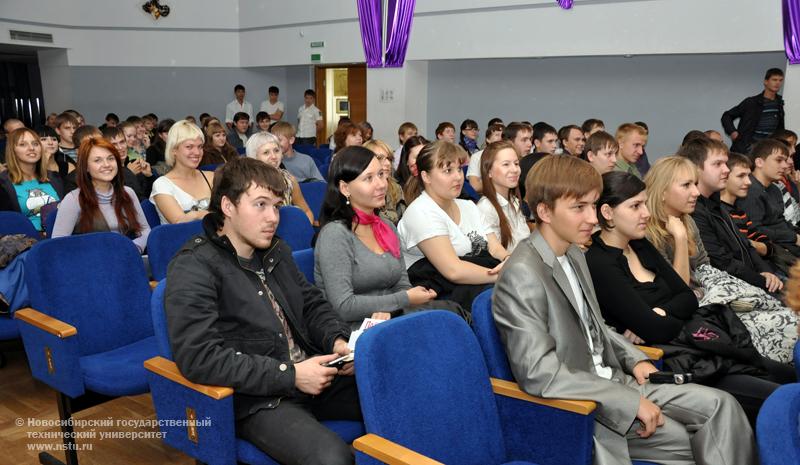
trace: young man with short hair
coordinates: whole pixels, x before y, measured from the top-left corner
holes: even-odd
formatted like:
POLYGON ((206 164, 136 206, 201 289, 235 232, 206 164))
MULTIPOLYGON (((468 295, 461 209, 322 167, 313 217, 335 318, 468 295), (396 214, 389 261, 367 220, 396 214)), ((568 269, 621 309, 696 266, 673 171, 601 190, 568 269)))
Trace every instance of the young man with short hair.
POLYGON ((338 316, 319 289, 307 282, 293 260, 290 247, 275 235, 286 181, 278 169, 251 158, 239 157, 227 162, 217 173, 208 214, 203 220, 203 232, 185 244, 170 263, 164 300, 167 325, 175 361, 186 378, 195 383, 234 387, 234 410, 237 436, 247 440, 279 462, 284 464, 351 465, 354 461, 350 446, 319 421, 328 420, 362 421, 352 362, 339 369, 323 365, 351 352, 347 344, 350 334, 349 325, 338 316))
POLYGON ((604 323, 586 261, 579 245, 586 243, 597 223, 596 205, 602 185, 601 176, 588 163, 575 157, 548 156, 534 166, 527 181, 527 202, 537 220, 537 230, 517 246, 503 268, 494 289, 493 302, 494 320, 507 354, 512 373, 523 391, 536 396, 596 401, 594 433, 594 465, 622 464, 637 460, 684 465, 698 463, 751 464, 757 462, 753 435, 743 410, 732 396, 716 389, 694 384, 679 385, 650 383, 648 378, 656 369, 639 350, 621 335, 612 331, 604 323))
POLYGON ((584 137, 588 140, 589 137, 596 132, 601 131, 605 131, 605 125, 603 121, 599 119, 593 118, 585 120, 581 126, 581 129, 584 134, 584 137))
POLYGON ((574 156, 581 157, 583 153, 586 143, 586 139, 581 128, 576 125, 567 125, 559 129, 558 138, 565 153, 574 156))
POLYGON ((618 127, 615 137, 619 144, 619 151, 616 164, 616 170, 629 173, 641 179, 642 175, 636 165, 640 157, 643 156, 645 147, 647 143, 648 133, 647 129, 639 125, 632 123, 624 123, 618 127))
POLYGON ((253 129, 256 131, 269 131, 270 125, 271 125, 271 121, 270 117, 268 113, 264 111, 259 111, 256 115, 256 128, 253 129))
POLYGON ((753 166, 753 171, 750 177, 752 182, 746 197, 736 202, 738 206, 747 213, 755 228, 767 235, 771 241, 784 247, 796 256, 800 256, 800 237, 793 226, 786 222, 783 213, 784 209, 782 196, 778 187, 773 184, 780 179, 789 166, 787 160, 789 152, 784 142, 772 139, 763 139, 755 144, 750 155, 753 166))
POLYGON ((279 90, 277 86, 270 86, 268 90, 268 99, 260 103, 260 111, 268 113, 270 124, 281 120, 284 114, 285 108, 284 103, 278 100, 279 90))
POLYGON ((543 122, 538 122, 531 127, 531 143, 534 149, 533 153, 527 154, 523 154, 520 163, 521 172, 519 186, 520 195, 523 200, 525 199, 525 180, 528 173, 534 165, 544 157, 550 154, 556 154, 558 149, 558 138, 556 129, 547 123, 543 122))
POLYGON ((720 193, 722 212, 728 215, 739 232, 764 260, 768 261, 775 269, 788 276, 789 269, 795 260, 794 256, 784 248, 771 242, 767 236, 756 229, 745 212, 740 208, 736 206, 738 200, 746 197, 752 182, 750 177, 752 169, 752 162, 747 156, 733 152, 729 152, 727 165, 730 171, 725 188, 720 193))
POLYGON ((615 138, 604 131, 595 131, 589 138, 585 147, 584 157, 601 175, 614 170, 616 165, 617 154, 619 149, 619 145, 615 138))
MULTIPOLYGON (((776 292, 782 290, 783 284, 774 273, 772 266, 761 257, 746 238, 742 236, 728 214, 722 211, 720 192, 725 189, 730 172, 727 165, 728 157, 728 148, 722 143, 707 139, 698 139, 685 144, 679 149, 678 154, 691 160, 698 169, 698 181, 697 186, 700 193, 692 217, 698 229, 699 235, 710 261, 711 265, 768 292, 776 292)), ((689 262, 683 263, 688 272, 689 262)))
POLYGON ((63 112, 56 117, 56 126, 55 130, 59 137, 59 150, 74 161, 77 162, 77 149, 72 139, 75 129, 77 129, 79 125, 77 118, 68 112, 63 112))
POLYGON ((98 129, 102 130, 108 127, 116 127, 120 122, 119 116, 114 113, 109 113, 105 116, 104 123, 98 129))
MULTIPOLYGON (((477 193, 482 194, 482 189, 483 185, 481 175, 481 160, 484 149, 481 149, 471 155, 468 168, 466 175, 469 183, 477 193)), ((502 124, 496 124, 498 123, 488 126, 485 133, 485 147, 494 142, 502 140, 502 135, 504 128, 502 124)))
POLYGON ((316 95, 315 91, 311 89, 307 89, 304 94, 304 105, 299 108, 298 113, 298 118, 297 135, 296 140, 299 145, 311 145, 316 146, 317 142, 317 132, 323 128, 323 118, 320 110, 316 107, 315 103, 316 95))
POLYGON ((399 145, 394 153, 393 168, 395 172, 398 168, 401 154, 403 146, 406 140, 418 134, 418 128, 414 123, 410 122, 404 122, 399 126, 398 131, 398 135, 399 145))
POLYGON ((787 158, 788 167, 779 181, 775 183, 781 192, 784 205, 784 217, 786 221, 797 228, 800 224, 800 192, 796 183, 793 178, 796 174, 795 169, 795 163, 794 159, 798 137, 794 131, 784 129, 777 131, 770 136, 771 139, 778 140, 786 144, 789 154, 787 158))
POLYGON ((435 135, 437 140, 445 140, 452 143, 456 143, 456 134, 455 127, 452 123, 448 122, 441 122, 435 130, 435 135))
POLYGON ((249 121, 253 120, 253 108, 251 103, 245 100, 246 91, 244 86, 238 83, 234 88, 234 99, 226 105, 225 120, 225 124, 231 129, 233 129, 234 123, 234 118, 236 114, 242 112, 247 114, 249 121))
POLYGON ((774 132, 784 128, 784 100, 778 93, 783 84, 784 78, 784 72, 777 68, 770 68, 765 74, 763 83, 764 89, 760 94, 746 98, 736 106, 724 112, 721 118, 722 126, 733 142, 731 147, 732 151, 743 153, 748 152, 752 144, 767 137, 774 132), (738 126, 734 124, 735 119, 739 119, 738 126))
POLYGON ((246 147, 247 141, 250 135, 250 119, 247 113, 243 112, 240 112, 235 114, 233 119, 234 123, 233 131, 230 132, 227 137, 229 143, 236 148, 239 149, 246 147))
POLYGON ((324 180, 316 164, 311 156, 298 152, 293 149, 293 144, 295 140, 295 129, 290 123, 283 121, 279 121, 273 125, 270 132, 278 137, 283 155, 283 165, 299 182, 314 181, 320 181, 324 180))

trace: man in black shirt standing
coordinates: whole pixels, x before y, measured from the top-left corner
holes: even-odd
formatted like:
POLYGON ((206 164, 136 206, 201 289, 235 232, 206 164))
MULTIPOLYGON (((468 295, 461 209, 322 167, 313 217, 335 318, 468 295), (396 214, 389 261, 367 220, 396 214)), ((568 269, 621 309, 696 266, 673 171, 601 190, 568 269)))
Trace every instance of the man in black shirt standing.
POLYGON ((784 103, 782 97, 777 93, 783 84, 784 78, 784 72, 777 68, 772 68, 766 71, 764 82, 764 92, 747 98, 736 106, 723 113, 721 120, 724 130, 730 137, 732 141, 731 151, 742 153, 749 153, 750 146, 756 142, 766 138, 775 131, 784 129, 784 103), (738 127, 733 124, 737 117, 739 120, 738 127))

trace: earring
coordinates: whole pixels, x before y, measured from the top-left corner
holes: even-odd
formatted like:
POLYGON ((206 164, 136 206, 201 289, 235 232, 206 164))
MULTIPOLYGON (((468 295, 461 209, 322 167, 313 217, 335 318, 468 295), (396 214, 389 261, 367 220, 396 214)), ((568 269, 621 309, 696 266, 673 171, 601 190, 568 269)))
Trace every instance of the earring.
POLYGON ((350 205, 350 196, 348 196, 350 195, 346 196, 346 205, 350 205))

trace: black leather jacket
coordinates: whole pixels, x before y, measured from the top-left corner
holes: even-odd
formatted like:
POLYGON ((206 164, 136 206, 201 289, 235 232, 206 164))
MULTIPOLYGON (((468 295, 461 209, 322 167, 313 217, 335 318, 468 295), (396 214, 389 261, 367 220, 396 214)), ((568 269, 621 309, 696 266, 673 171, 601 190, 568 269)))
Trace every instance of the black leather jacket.
MULTIPOLYGON (((227 238, 218 235, 213 212, 203 220, 204 233, 189 240, 172 260, 168 268, 165 301, 166 318, 174 360, 184 376, 193 382, 233 387, 236 418, 240 419, 263 408, 276 408, 282 396, 296 396, 294 366, 290 360, 286 337, 259 276, 239 264, 235 250, 227 238)), ((307 281, 292 260, 290 248, 276 236, 268 249, 254 252, 262 259, 267 284, 284 311, 295 341, 310 356, 332 353, 334 341, 338 338, 349 339, 350 330, 324 298, 321 291, 307 281)))

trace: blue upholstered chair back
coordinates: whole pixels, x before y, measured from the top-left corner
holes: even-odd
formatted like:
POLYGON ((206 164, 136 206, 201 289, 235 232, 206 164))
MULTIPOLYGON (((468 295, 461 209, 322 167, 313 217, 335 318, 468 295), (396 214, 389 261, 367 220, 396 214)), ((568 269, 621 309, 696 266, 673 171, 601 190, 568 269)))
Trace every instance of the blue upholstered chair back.
POLYGON ((309 207, 314 215, 315 219, 319 219, 321 211, 321 209, 327 189, 327 182, 308 182, 299 184, 304 197, 309 207))
POLYGON ((158 346, 160 356, 172 360, 171 347, 168 334, 164 304, 164 300, 166 285, 166 279, 160 281, 158 285, 154 290, 151 299, 151 313, 154 333, 158 346))
POLYGON ((141 207, 149 226, 152 229, 161 224, 160 218, 158 214, 157 210, 154 204, 148 199, 141 200, 141 207))
POLYGON ((141 256, 130 239, 115 233, 92 233, 53 239, 37 243, 28 253, 26 260, 26 279, 33 308, 76 327, 81 356, 107 351, 127 345, 153 335, 152 321, 149 314, 150 290, 141 256))
POLYGON ((793 354, 793 359, 796 372, 797 372, 798 378, 800 381, 800 343, 796 343, 793 354))
POLYGON ((355 360, 360 399, 367 432, 377 434, 446 464, 473 465, 499 464, 505 461, 505 450, 496 403, 478 343, 468 325, 453 313, 442 311, 427 311, 388 321, 367 330, 358 341, 355 360))
POLYGON ((792 383, 780 387, 772 393, 762 406, 758 415, 756 427, 756 434, 761 462, 762 465, 773 465, 800 464, 800 383, 792 383))
MULTIPOLYGON (((52 208, 52 210, 46 213, 42 210, 41 215, 43 220, 42 224, 45 235, 47 238, 51 238, 57 218, 58 210, 57 208, 52 208)), ((52 203, 48 205, 53 205, 52 203)))
POLYGON ((24 215, 18 212, 12 211, 0 211, 0 235, 22 234, 35 239, 41 239, 40 235, 28 218, 24 215))
POLYGON ((313 228, 308 218, 304 212, 297 207, 291 206, 285 206, 280 208, 280 219, 276 234, 291 247, 290 248, 294 251, 310 248, 314 232, 313 228))
POLYGON ((310 248, 292 252, 292 256, 298 268, 304 275, 307 281, 315 285, 314 268, 315 264, 314 257, 314 249, 310 248))
POLYGON ((472 310, 472 326, 482 350, 484 359, 488 368, 490 376, 501 379, 512 381, 514 380, 508 361, 507 356, 494 322, 492 311, 492 297, 493 289, 488 289, 477 296, 473 303, 472 310))
POLYGON ((186 223, 170 224, 161 225, 152 229, 148 237, 147 244, 147 251, 153 279, 160 281, 166 277, 167 268, 172 258, 189 239, 196 235, 202 233, 202 221, 199 220, 186 223))

